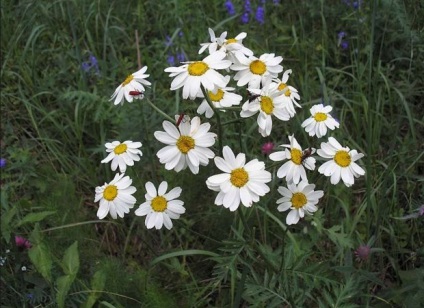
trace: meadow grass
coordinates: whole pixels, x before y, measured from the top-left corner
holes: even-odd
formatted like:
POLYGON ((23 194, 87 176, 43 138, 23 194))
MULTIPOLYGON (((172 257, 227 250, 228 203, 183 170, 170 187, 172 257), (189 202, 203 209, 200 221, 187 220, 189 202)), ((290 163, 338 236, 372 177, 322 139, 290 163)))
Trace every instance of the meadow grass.
MULTIPOLYGON (((233 1, 237 15, 229 15, 222 1, 58 1, 1 2, 1 156, 8 162, 1 172, 1 304, 6 307, 171 307, 419 307, 423 302, 423 215, 417 211, 424 206, 424 114, 423 110, 424 80, 423 4, 419 1, 362 1, 359 10, 347 4, 354 1, 265 1, 265 24, 260 25, 252 14, 247 25, 240 22, 245 0, 233 1), (208 41, 208 26, 218 34, 227 30, 230 37, 244 31, 249 34, 243 43, 258 55, 269 52, 282 56, 284 69, 293 69, 291 83, 300 91, 302 108, 290 122, 275 123, 271 137, 261 138, 252 117, 241 124, 230 111, 223 115, 225 143, 252 158, 263 160, 274 175, 277 166, 261 153, 261 145, 267 141, 287 144, 287 135, 294 133, 303 145, 320 146, 300 126, 312 105, 323 102, 332 106, 341 127, 330 134, 366 156, 360 161, 367 173, 350 188, 330 184, 329 180, 314 174, 310 180, 325 192, 315 214, 293 226, 285 225, 285 214, 276 210, 277 188, 281 181, 273 177, 270 193, 252 208, 241 207, 234 213, 214 204, 215 193, 206 189, 205 180, 216 171, 212 162, 194 177, 188 170, 179 173, 166 171, 155 156, 161 145, 153 138, 153 131, 162 130, 163 117, 142 100, 116 108, 108 98, 128 74, 138 69, 137 49, 142 65, 147 65, 152 85, 146 92, 146 97, 171 116, 183 112, 194 115, 198 104, 181 99, 181 91, 169 91, 171 80, 164 71, 169 56, 184 55, 185 59, 197 60, 200 43, 208 41), (173 186, 182 186, 186 212, 171 230, 146 230, 143 219, 131 214, 122 219, 96 219, 98 204, 94 203, 94 188, 114 178, 109 166, 99 163, 105 156, 104 144, 113 140, 142 141, 143 159, 127 171, 137 185, 137 206, 144 201, 144 183, 166 180, 173 186), (372 251, 366 260, 356 260, 354 250, 366 243, 372 251), (16 235, 28 238, 33 247, 28 250, 14 244, 16 235), (91 54, 98 60, 98 69, 83 70, 81 64, 89 60, 91 54), (346 33, 347 49, 341 47, 337 35, 342 31, 346 33)), ((213 117, 211 123, 214 131, 217 123, 213 117)), ((253 11, 259 4, 251 0, 253 11)))

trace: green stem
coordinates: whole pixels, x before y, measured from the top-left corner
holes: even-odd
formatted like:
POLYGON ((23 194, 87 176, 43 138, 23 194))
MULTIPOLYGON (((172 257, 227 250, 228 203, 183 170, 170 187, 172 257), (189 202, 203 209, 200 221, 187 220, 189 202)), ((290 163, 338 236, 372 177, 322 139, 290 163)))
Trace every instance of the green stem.
POLYGON ((223 126, 234 123, 240 123, 241 121, 241 119, 239 118, 232 120, 222 123, 223 126))
POLYGON ((214 113, 216 116, 218 127, 218 135, 219 151, 219 155, 222 156, 222 152, 223 148, 222 143, 222 127, 221 122, 220 115, 217 109, 212 103, 207 92, 206 91, 202 85, 201 89, 204 96, 208 104, 212 109, 214 112, 214 113))
POLYGON ((243 109, 240 107, 223 107, 219 108, 219 110, 223 110, 226 111, 224 110, 233 111, 240 111, 243 109))
POLYGON ((172 122, 175 122, 175 119, 174 119, 160 109, 155 105, 147 98, 145 98, 145 101, 154 109, 160 114, 167 119, 172 122))
POLYGON ((247 222, 246 218, 244 214, 244 207, 240 207, 242 208, 239 208, 238 213, 241 219, 243 225, 246 231, 250 236, 251 232, 251 231, 247 222))

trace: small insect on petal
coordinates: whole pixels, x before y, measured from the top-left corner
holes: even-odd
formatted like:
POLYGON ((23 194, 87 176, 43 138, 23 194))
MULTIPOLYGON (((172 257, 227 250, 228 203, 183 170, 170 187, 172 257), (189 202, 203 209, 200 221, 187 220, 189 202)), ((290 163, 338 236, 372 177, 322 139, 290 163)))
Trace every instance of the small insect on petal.
POLYGON ((176 126, 178 127, 182 121, 184 117, 184 113, 181 113, 179 117, 176 122, 176 126))
POLYGON ((143 92, 135 91, 129 91, 129 94, 133 96, 143 95, 143 92))
POLYGON ((144 97, 144 92, 136 91, 129 91, 129 95, 133 96, 133 98, 142 100, 144 97))
POLYGON ((261 96, 262 95, 251 93, 253 92, 247 91, 248 95, 248 99, 250 103, 251 102, 255 100, 261 96))
POLYGON ((178 127, 181 123, 187 123, 185 122, 190 121, 190 117, 184 113, 181 113, 178 118, 176 122, 176 126, 178 127))
POLYGON ((311 156, 313 153, 314 155, 315 150, 314 149, 309 147, 309 148, 303 151, 301 159, 301 163, 303 164, 307 158, 311 156))

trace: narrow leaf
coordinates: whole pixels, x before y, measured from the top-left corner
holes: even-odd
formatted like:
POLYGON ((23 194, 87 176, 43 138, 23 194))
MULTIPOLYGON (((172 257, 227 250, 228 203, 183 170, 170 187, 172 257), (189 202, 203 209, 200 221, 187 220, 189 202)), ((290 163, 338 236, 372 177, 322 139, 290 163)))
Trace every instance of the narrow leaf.
POLYGON ((51 253, 47 245, 41 242, 41 243, 35 245, 29 250, 28 254, 31 261, 36 268, 39 273, 48 281, 51 282, 52 280, 51 276, 52 262, 51 253))
POLYGON ((80 263, 79 260, 78 243, 76 240, 65 252, 62 262, 62 266, 65 273, 65 274, 70 275, 76 275, 78 272, 80 263))
POLYGON ((102 270, 98 270, 93 276, 91 280, 91 289, 92 289, 89 296, 86 301, 83 305, 82 307, 85 308, 91 308, 95 304, 97 300, 101 295, 101 291, 103 291, 105 284, 106 280, 106 276, 104 272, 102 270))
POLYGON ((75 275, 66 275, 59 277, 56 282, 57 282, 57 291, 56 298, 59 308, 65 307, 65 301, 66 297, 75 278, 75 275))
POLYGON ((23 225, 27 223, 33 223, 41 221, 47 217, 56 213, 55 211, 42 211, 44 212, 32 213, 28 214, 19 222, 18 222, 17 226, 19 226, 23 225))

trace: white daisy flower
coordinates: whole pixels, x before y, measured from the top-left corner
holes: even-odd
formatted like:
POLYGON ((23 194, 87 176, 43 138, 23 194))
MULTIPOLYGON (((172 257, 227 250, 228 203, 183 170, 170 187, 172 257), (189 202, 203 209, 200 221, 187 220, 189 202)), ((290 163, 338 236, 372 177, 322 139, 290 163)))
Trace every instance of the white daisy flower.
POLYGON ((215 143, 216 134, 209 132, 210 124, 206 123, 201 124, 199 117, 195 117, 190 121, 181 121, 178 127, 168 121, 163 121, 163 127, 165 131, 156 131, 154 134, 155 138, 168 146, 166 146, 158 151, 157 155, 161 163, 166 165, 164 166, 168 171, 173 169, 178 172, 188 167, 194 175, 199 172, 199 165, 206 166, 215 155, 212 150, 208 148, 215 143))
MULTIPOLYGON (((226 87, 222 88, 217 88, 213 91, 207 91, 210 100, 216 109, 230 107, 235 105, 239 105, 242 99, 242 96, 231 92, 236 89, 232 87, 226 87)), ((213 109, 209 105, 205 98, 196 110, 198 114, 205 114, 206 118, 211 118, 214 113, 213 109)), ((230 81, 230 76, 225 76, 226 84, 230 81)), ((205 97, 202 92, 198 97, 205 97)))
POLYGON ((252 51, 243 45, 242 40, 248 35, 244 32, 242 32, 235 37, 233 38, 226 39, 224 44, 222 45, 221 50, 226 52, 227 56, 227 58, 233 62, 234 63, 238 63, 240 54, 245 56, 248 57, 253 56, 253 51, 252 51))
POLYGON ((142 156, 142 152, 138 149, 142 146, 141 142, 126 141, 122 143, 119 141, 114 141, 111 143, 105 143, 106 151, 110 154, 106 158, 101 161, 101 163, 107 163, 112 161, 111 166, 111 170, 114 171, 119 167, 121 173, 125 172, 127 166, 133 166, 135 161, 139 161, 141 156, 142 156))
POLYGON ((283 67, 279 64, 284 59, 280 56, 275 57, 275 54, 263 54, 258 58, 252 55, 247 58, 247 57, 242 54, 238 55, 238 63, 235 63, 229 68, 235 71, 238 71, 234 77, 234 80, 238 81, 237 84, 239 86, 243 86, 247 84, 249 88, 260 88, 260 84, 264 85, 266 80, 269 79, 276 78, 279 73, 283 71, 283 67))
POLYGON ((361 158, 365 155, 354 150, 351 150, 347 147, 342 147, 338 141, 331 136, 328 143, 322 142, 321 145, 321 149, 317 150, 318 155, 329 160, 319 167, 318 171, 326 176, 331 176, 330 181, 332 185, 338 184, 341 178, 345 185, 349 187, 354 184, 354 178, 358 178, 360 176, 365 174, 365 172, 359 165, 354 162, 361 158))
POLYGON ((226 146, 222 149, 224 158, 218 157, 214 159, 216 165, 223 173, 209 177, 206 182, 209 189, 219 192, 215 200, 216 205, 222 205, 234 212, 239 206, 240 202, 247 207, 251 207, 254 202, 258 202, 260 196, 263 196, 271 190, 265 183, 271 182, 271 173, 265 170, 265 164, 255 159, 247 163, 246 162, 245 154, 239 153, 236 158, 230 147, 226 146))
POLYGON ((209 54, 212 54, 218 50, 224 44, 226 39, 227 31, 224 32, 218 37, 215 36, 215 32, 211 28, 207 28, 210 36, 210 43, 200 43, 201 47, 198 53, 201 54, 207 49, 209 50, 209 54))
POLYGON ((226 69, 231 65, 231 61, 224 59, 226 55, 223 51, 216 51, 201 61, 189 62, 179 67, 170 67, 165 69, 165 72, 169 72, 171 77, 175 77, 171 84, 171 90, 175 90, 183 87, 183 98, 185 99, 189 98, 192 99, 196 98, 199 91, 201 91, 201 85, 209 91, 213 91, 217 87, 224 88, 226 85, 224 76, 216 71, 218 69, 226 69))
POLYGON ((289 76, 292 72, 291 68, 290 70, 285 71, 283 75, 281 80, 277 78, 273 79, 278 85, 278 90, 283 92, 285 96, 285 103, 289 113, 292 118, 296 113, 295 106, 296 104, 296 107, 302 108, 300 104, 296 101, 301 99, 298 93, 298 90, 291 86, 287 85, 287 82, 289 78, 289 76))
POLYGON ((304 217, 305 213, 309 215, 317 211, 316 205, 321 197, 325 194, 320 190, 314 191, 315 186, 314 184, 310 184, 306 181, 302 181, 297 185, 293 183, 288 183, 288 188, 280 186, 278 189, 278 191, 283 197, 277 200, 277 204, 279 204, 277 210, 281 212, 291 209, 289 213, 286 218, 287 225, 290 225, 298 223, 299 219, 304 217))
POLYGON ((309 170, 314 170, 316 161, 313 157, 309 156, 314 153, 315 149, 311 148, 303 152, 301 147, 297 141, 293 136, 288 136, 290 144, 281 146, 286 147, 285 151, 281 151, 270 154, 269 157, 271 160, 276 161, 289 160, 280 167, 277 172, 277 177, 281 178, 285 177, 287 182, 297 184, 300 182, 300 179, 307 181, 305 167, 309 170))
POLYGON ((330 113, 332 110, 332 106, 323 106, 323 104, 318 104, 313 106, 310 110, 311 114, 311 117, 305 120, 301 125, 310 136, 314 136, 316 135, 319 139, 327 134, 327 128, 333 130, 339 127, 339 123, 332 117, 330 113))
POLYGON ((184 202, 180 200, 174 200, 179 197, 182 191, 181 187, 176 187, 167 193, 168 185, 166 181, 160 183, 157 191, 152 182, 146 182, 145 187, 147 192, 145 195, 146 201, 140 205, 140 207, 135 211, 135 215, 140 216, 146 216, 145 224, 148 229, 155 227, 157 229, 161 229, 163 225, 169 230, 173 227, 172 219, 179 219, 181 214, 185 214, 184 202))
POLYGON ((149 77, 149 74, 145 74, 146 70, 147 70, 147 66, 145 66, 138 71, 128 76, 121 85, 120 84, 113 94, 110 100, 114 100, 114 105, 121 103, 123 105, 124 99, 130 103, 132 102, 134 98, 144 98, 143 93, 145 90, 143 84, 150 87, 151 83, 144 78, 149 77))
POLYGON ((234 38, 226 39, 227 32, 223 32, 217 39, 213 30, 209 28, 208 30, 211 38, 211 43, 201 43, 201 49, 199 50, 199 54, 203 53, 207 49, 209 50, 209 54, 211 54, 218 50, 222 51, 226 53, 227 57, 226 59, 230 60, 234 63, 237 62, 237 55, 241 53, 248 57, 253 55, 252 51, 244 46, 242 41, 248 35, 244 32, 239 34, 234 38))
POLYGON ((284 103, 284 94, 277 90, 277 84, 271 82, 271 80, 267 80, 267 81, 262 89, 257 89, 249 88, 248 91, 253 95, 257 97, 251 101, 250 99, 243 104, 241 113, 239 114, 244 118, 249 117, 255 114, 259 111, 257 121, 259 128, 259 133, 264 137, 269 136, 272 129, 272 115, 283 121, 289 121, 290 116, 284 103))
POLYGON ((133 208, 136 201, 135 197, 131 195, 136 192, 136 188, 133 186, 129 186, 133 183, 129 176, 123 176, 126 174, 116 174, 114 178, 110 183, 106 183, 102 186, 96 187, 95 192, 95 198, 94 202, 100 201, 99 205, 100 205, 97 213, 98 219, 104 219, 109 212, 113 219, 116 219, 118 215, 121 219, 125 214, 129 213, 129 209, 133 208))

